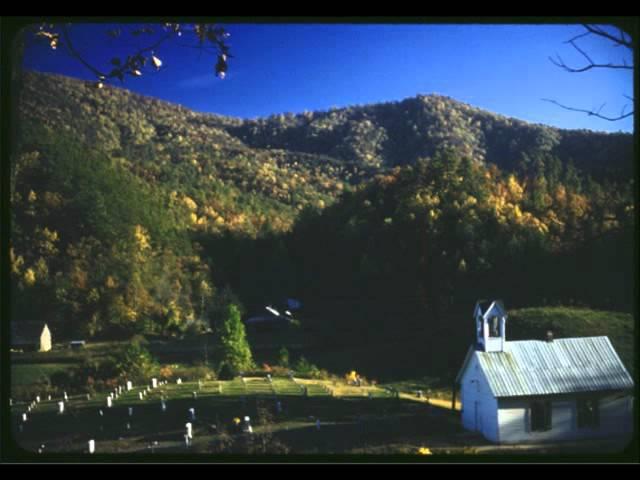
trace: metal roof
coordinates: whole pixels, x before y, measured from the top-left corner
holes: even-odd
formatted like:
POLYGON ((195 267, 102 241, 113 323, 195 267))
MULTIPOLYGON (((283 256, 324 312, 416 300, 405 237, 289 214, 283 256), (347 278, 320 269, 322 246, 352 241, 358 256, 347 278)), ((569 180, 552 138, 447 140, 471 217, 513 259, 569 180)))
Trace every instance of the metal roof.
POLYGON ((558 339, 551 342, 533 340, 505 342, 505 352, 475 352, 495 397, 525 396, 626 389, 633 388, 633 381, 614 349, 607 336, 558 339))

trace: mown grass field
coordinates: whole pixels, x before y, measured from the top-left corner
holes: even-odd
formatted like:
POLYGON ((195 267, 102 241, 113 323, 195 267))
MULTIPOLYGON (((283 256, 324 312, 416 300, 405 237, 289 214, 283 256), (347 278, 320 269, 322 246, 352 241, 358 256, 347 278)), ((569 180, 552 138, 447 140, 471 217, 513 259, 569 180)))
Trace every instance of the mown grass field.
MULTIPOLYGON (((115 400, 112 408, 106 408, 106 395, 100 394, 89 400, 82 396, 71 397, 63 414, 57 414, 57 399, 41 402, 31 413, 21 433, 18 429, 19 418, 27 405, 15 404, 12 410, 15 437, 19 445, 27 451, 36 451, 43 444, 47 453, 84 453, 89 439, 95 439, 97 453, 151 453, 149 446, 156 442, 153 453, 218 453, 224 444, 226 453, 352 453, 370 448, 379 453, 409 453, 413 455, 423 446, 442 451, 460 450, 468 444, 469 434, 460 428, 456 414, 447 409, 404 397, 397 399, 382 388, 335 385, 331 381, 293 380, 276 377, 271 383, 260 377, 242 380, 203 382, 200 388, 197 382, 172 383, 151 391, 143 401, 138 398, 141 386, 115 400), (196 408, 193 444, 187 449, 183 437, 189 408, 196 408), (253 435, 244 434, 235 428, 233 418, 252 418, 253 435), (166 398, 167 411, 162 413, 160 398, 166 398), (133 407, 133 417, 128 416, 128 407, 133 407), (320 418, 320 429, 315 423, 320 418)), ((482 446, 487 442, 476 438, 482 446)))

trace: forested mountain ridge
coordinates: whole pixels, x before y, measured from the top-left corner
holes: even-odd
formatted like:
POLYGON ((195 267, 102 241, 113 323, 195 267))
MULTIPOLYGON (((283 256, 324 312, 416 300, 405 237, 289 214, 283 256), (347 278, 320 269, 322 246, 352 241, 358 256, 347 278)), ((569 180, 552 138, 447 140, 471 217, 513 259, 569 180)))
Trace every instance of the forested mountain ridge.
POLYGON ((64 77, 26 72, 21 99, 20 150, 11 172, 11 256, 13 313, 19 318, 48 317, 52 326, 68 335, 129 335, 133 333, 178 334, 203 328, 228 301, 255 308, 290 294, 303 299, 316 321, 336 341, 337 326, 384 335, 390 318, 400 332, 424 323, 443 326, 452 307, 470 304, 480 295, 509 295, 509 305, 577 304, 617 310, 631 308, 631 265, 634 219, 633 186, 629 135, 560 130, 508 119, 439 96, 423 96, 398 102, 250 121, 200 113, 109 86, 97 90, 94 85, 64 77), (344 298, 351 302, 338 316, 331 298, 344 298))
POLYGON ((539 157, 556 156, 565 164, 572 162, 580 170, 600 176, 606 172, 616 175, 632 175, 632 134, 596 132, 587 130, 565 130, 499 115, 441 95, 419 95, 399 101, 333 109, 329 111, 279 114, 254 120, 194 112, 184 107, 109 86, 99 90, 91 84, 65 77, 26 72, 25 112, 44 122, 56 118, 83 141, 99 142, 104 151, 120 157, 133 153, 144 156, 139 147, 150 142, 159 145, 154 152, 160 162, 167 159, 191 161, 203 154, 222 153, 231 156, 249 152, 260 155, 265 148, 278 156, 277 163, 342 166, 345 170, 332 171, 330 176, 354 183, 353 167, 375 169, 415 163, 420 158, 433 156, 439 150, 454 148, 462 155, 487 163, 492 163, 507 171, 525 170, 539 157))
POLYGON ((556 155, 565 163, 572 162, 580 169, 600 175, 608 171, 623 174, 631 174, 632 138, 631 134, 598 132, 583 130, 564 130, 540 124, 534 124, 492 113, 445 96, 433 95, 420 95, 400 101, 334 109, 326 112, 306 112, 302 114, 281 114, 228 126, 227 130, 249 145, 264 148, 283 148, 317 154, 323 154, 362 165, 389 167, 415 163, 416 159, 432 156, 439 150, 453 147, 462 155, 487 163, 493 163, 505 170, 525 169, 537 156, 556 155))

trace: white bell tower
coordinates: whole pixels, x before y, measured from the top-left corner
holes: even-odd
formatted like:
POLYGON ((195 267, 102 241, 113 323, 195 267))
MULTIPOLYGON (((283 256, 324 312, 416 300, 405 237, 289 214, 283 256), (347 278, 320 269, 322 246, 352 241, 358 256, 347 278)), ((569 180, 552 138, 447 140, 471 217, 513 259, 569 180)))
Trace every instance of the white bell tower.
POLYGON ((500 352, 504 351, 506 339, 506 322, 507 314, 501 301, 497 300, 490 302, 481 300, 476 303, 474 311, 474 315, 476 331, 476 349, 480 351, 489 352, 500 352))

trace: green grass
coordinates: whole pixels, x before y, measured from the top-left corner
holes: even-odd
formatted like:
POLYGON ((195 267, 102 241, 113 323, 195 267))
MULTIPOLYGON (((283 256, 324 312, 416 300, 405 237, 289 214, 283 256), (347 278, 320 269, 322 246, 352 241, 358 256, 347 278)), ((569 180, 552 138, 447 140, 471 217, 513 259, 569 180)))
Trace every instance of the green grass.
MULTIPOLYGON (((210 430, 212 423, 227 431, 232 443, 228 451, 240 453, 250 451, 249 438, 234 429, 232 419, 250 415, 256 436, 266 434, 270 436, 269 445, 277 445, 291 453, 350 453, 355 449, 382 448, 388 443, 396 443, 413 452, 426 441, 443 443, 450 434, 454 437, 462 433, 455 416, 443 409, 440 415, 430 416, 424 404, 405 400, 396 400, 382 394, 371 399, 364 397, 330 397, 321 384, 306 383, 310 396, 304 397, 296 384, 289 379, 277 378, 273 382, 283 409, 283 413, 278 413, 269 382, 252 378, 247 380, 246 390, 239 378, 228 382, 205 382, 200 390, 197 382, 172 383, 154 390, 142 401, 138 398, 139 386, 121 396, 110 409, 106 407, 106 394, 99 394, 88 400, 83 396, 72 396, 63 415, 57 414, 57 399, 43 402, 31 413, 23 432, 15 432, 18 444, 30 451, 45 443, 47 452, 83 452, 90 438, 95 439, 100 453, 145 452, 149 442, 158 441, 158 453, 215 452, 224 436, 210 430), (194 445, 188 452, 183 445, 183 434, 189 408, 195 408, 194 445), (268 411, 273 421, 262 425, 261 414, 268 411), (163 414, 160 407, 160 396, 167 398, 167 411, 163 414), (316 429, 316 418, 321 418, 321 430, 316 429), (128 407, 133 407, 133 418, 128 417, 128 407), (192 398, 192 391, 198 391, 197 399, 192 398), (218 394, 219 383, 224 393, 218 394), (126 428, 126 422, 131 422, 131 429, 126 428)), ((12 417, 18 418, 26 405, 15 403, 12 410, 12 417)))
POLYGON ((510 311, 507 326, 507 340, 532 339, 544 339, 547 330, 552 329, 556 338, 599 336, 608 336, 621 359, 629 371, 633 374, 634 358, 634 323, 632 315, 626 313, 602 311, 583 308, 561 307, 543 307, 539 308, 528 308, 510 311))
POLYGON ((35 363, 33 364, 15 364, 11 366, 11 378, 12 386, 23 386, 38 383, 44 377, 50 377, 52 374, 69 369, 69 363, 35 363))

